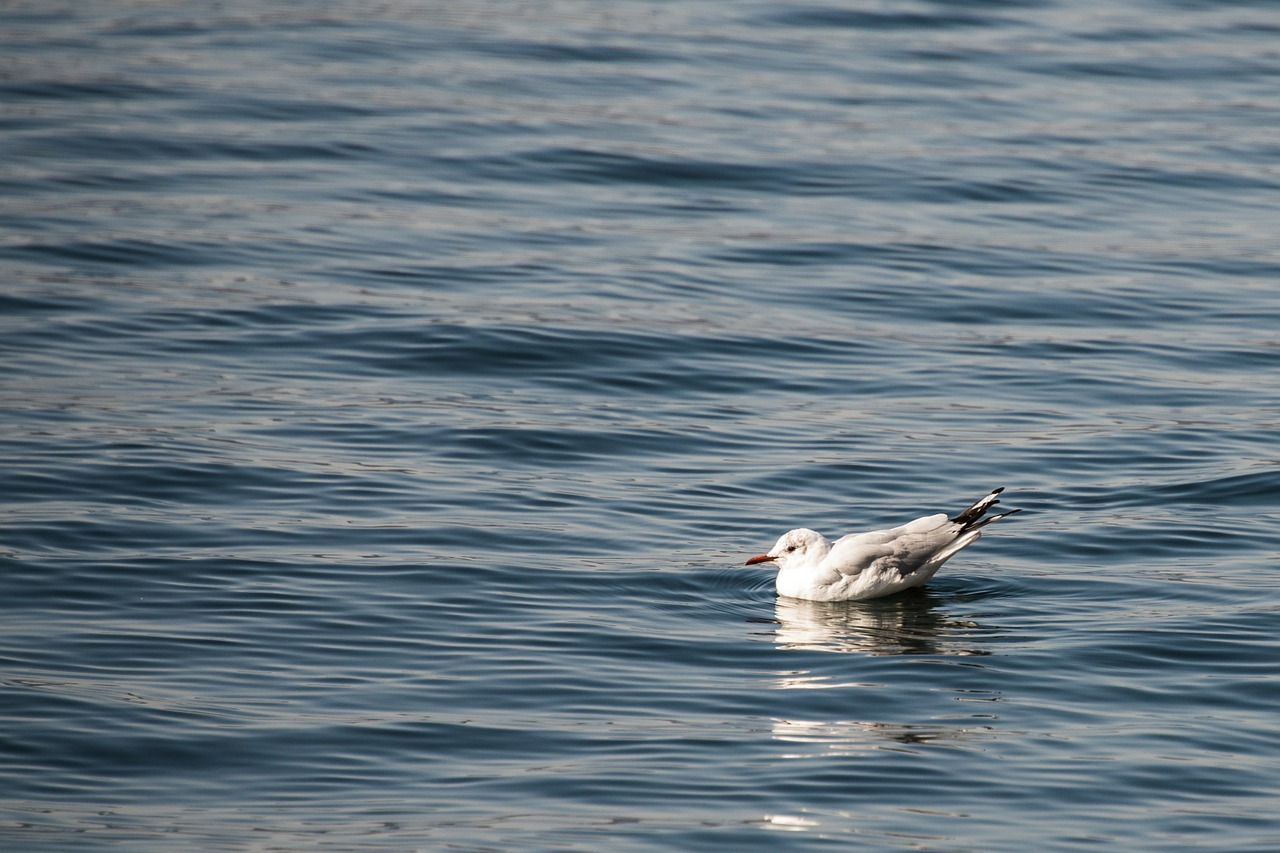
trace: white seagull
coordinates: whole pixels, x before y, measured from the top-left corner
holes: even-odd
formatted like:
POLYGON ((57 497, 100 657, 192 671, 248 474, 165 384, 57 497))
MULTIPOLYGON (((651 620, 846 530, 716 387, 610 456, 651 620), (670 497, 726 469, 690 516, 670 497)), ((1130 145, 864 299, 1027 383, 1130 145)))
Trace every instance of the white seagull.
POLYGON ((940 514, 925 516, 894 528, 844 536, 832 543, 815 531, 803 528, 792 530, 782 536, 768 553, 749 558, 745 565, 774 562, 777 566, 776 590, 781 596, 818 601, 845 601, 876 598, 925 584, 947 560, 979 538, 983 526, 1021 511, 1017 509, 984 518, 987 511, 999 502, 997 496, 1004 490, 1001 486, 953 518, 940 514))

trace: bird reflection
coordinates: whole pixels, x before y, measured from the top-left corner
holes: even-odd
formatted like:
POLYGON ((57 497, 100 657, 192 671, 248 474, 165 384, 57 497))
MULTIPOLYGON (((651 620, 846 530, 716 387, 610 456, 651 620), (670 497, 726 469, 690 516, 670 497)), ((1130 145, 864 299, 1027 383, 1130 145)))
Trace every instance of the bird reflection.
POLYGON ((990 655, 990 651, 974 648, 974 642, 983 632, 978 624, 968 620, 951 618, 940 611, 938 599, 923 590, 878 600, 846 602, 819 602, 779 597, 775 602, 774 641, 777 648, 837 652, 851 652, 875 655, 990 655))
MULTIPOLYGON (((995 633, 971 620, 948 616, 944 611, 945 600, 922 590, 882 599, 847 602, 818 602, 780 597, 775 600, 774 620, 767 620, 772 626, 771 640, 779 650, 841 652, 868 655, 906 655, 981 656, 993 654, 980 644, 995 633)), ((994 737, 993 705, 1001 700, 999 693, 978 689, 957 690, 956 700, 984 703, 979 712, 965 714, 962 705, 944 716, 935 716, 919 724, 861 719, 772 719, 772 739, 787 744, 785 757, 794 758, 857 754, 876 749, 913 751, 937 747, 972 748, 973 741, 994 737)), ((883 690, 884 685, 859 679, 860 667, 841 667, 836 672, 797 668, 771 673, 778 689, 832 689, 883 690)), ((849 704, 867 708, 866 702, 849 704)), ((797 709, 805 703, 792 703, 797 709)))
POLYGON ((912 751, 916 748, 942 744, 962 748, 969 743, 992 737, 994 729, 990 719, 973 718, 962 725, 910 725, 854 720, 816 721, 776 719, 772 721, 772 736, 774 740, 791 744, 790 750, 784 757, 793 758, 807 758, 835 755, 854 755, 874 749, 893 749, 912 751))

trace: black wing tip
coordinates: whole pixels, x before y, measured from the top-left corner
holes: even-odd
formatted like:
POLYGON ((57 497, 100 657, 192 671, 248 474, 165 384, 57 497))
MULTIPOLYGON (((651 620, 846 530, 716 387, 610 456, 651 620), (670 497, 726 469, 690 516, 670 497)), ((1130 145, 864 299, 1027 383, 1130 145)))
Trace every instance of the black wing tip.
POLYGON ((985 518, 980 521, 965 528, 968 531, 976 530, 994 522, 1008 517, 1022 511, 1022 508, 1018 508, 985 518))
POLYGON ((1000 503, 996 496, 1004 491, 1006 487, 1002 486, 994 489, 955 517, 951 521, 962 525, 964 530, 972 530, 1021 511, 1020 509, 1016 509, 983 519, 989 510, 1000 503))

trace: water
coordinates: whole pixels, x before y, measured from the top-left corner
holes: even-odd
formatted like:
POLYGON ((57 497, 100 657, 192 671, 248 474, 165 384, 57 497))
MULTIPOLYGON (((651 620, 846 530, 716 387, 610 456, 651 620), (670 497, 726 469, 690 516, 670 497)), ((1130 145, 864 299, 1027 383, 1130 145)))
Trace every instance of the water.
POLYGON ((6 3, 0 15, 0 404, 3 408, 0 555, 0 848, 17 851, 519 850, 1274 850, 1280 847, 1280 449, 1280 142, 1280 9, 1263 2, 675 3, 233 3, 6 3), (826 606, 776 599, 769 573, 740 565, 793 525, 838 534, 961 507, 999 484, 1020 513, 949 564, 925 591, 872 602, 826 606))

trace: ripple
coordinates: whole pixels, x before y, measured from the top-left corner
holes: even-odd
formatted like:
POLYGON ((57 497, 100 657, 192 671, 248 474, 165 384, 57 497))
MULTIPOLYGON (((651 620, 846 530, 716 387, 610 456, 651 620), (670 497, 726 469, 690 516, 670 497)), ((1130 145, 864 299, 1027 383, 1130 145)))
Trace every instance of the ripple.
POLYGON ((1196 846, 1265 851, 1280 754, 1275 747, 1276 357, 1275 29, 1257 4, 1057 8, 1014 0, 891 9, 807 5, 725 11, 709 4, 464 5, 434 11, 341 1, 305 6, 13 9, 0 33, 5 62, 0 320, 4 527, 0 563, 6 736, 0 746, 0 837, 22 850, 210 848, 734 850, 868 845, 1009 851, 1196 846), (998 484, 1026 511, 917 592, 879 601, 823 606, 777 598, 771 574, 740 565, 789 526, 840 532, 895 524, 998 484))

